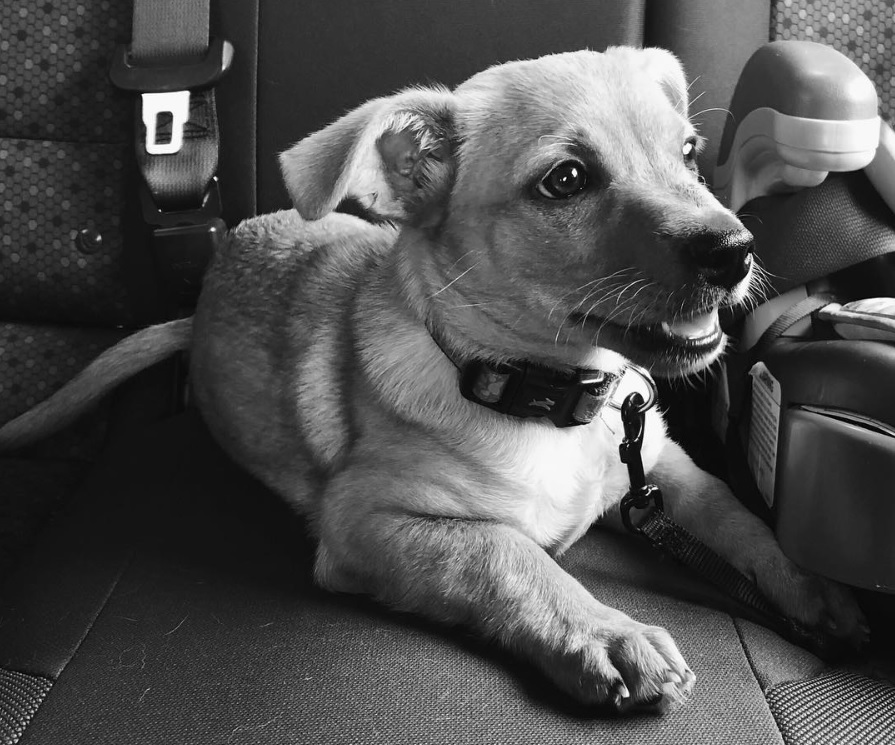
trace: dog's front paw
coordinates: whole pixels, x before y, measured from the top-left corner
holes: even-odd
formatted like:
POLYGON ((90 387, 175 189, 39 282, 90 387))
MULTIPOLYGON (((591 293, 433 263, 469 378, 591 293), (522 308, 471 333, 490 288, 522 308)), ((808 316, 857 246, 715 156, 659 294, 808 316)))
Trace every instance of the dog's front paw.
POLYGON ((807 626, 820 629, 844 641, 858 650, 869 641, 870 630, 863 612, 858 605, 851 590, 835 581, 815 575, 802 569, 784 557, 758 576, 759 586, 772 602, 787 616, 807 626))
POLYGON ((548 662, 548 671, 558 685, 583 704, 597 706, 607 706, 620 712, 645 711, 663 712, 686 698, 693 688, 695 677, 668 632, 663 628, 645 625, 626 617, 601 624, 569 640, 554 660, 548 662))

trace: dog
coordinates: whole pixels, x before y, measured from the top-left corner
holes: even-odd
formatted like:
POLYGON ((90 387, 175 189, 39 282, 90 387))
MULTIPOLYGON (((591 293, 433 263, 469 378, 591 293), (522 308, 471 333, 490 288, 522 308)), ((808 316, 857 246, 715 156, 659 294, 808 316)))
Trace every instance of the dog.
MULTIPOLYGON (((191 392, 213 436, 232 458, 308 517, 316 542, 315 579, 330 591, 368 594, 391 607, 466 628, 521 655, 577 702, 625 711, 667 708, 689 696, 695 677, 668 632, 602 604, 553 561, 602 517, 612 514, 628 488, 628 475, 617 454, 622 428, 618 412, 606 403, 625 371, 638 364, 657 376, 683 376, 711 365, 725 347, 717 309, 744 301, 755 274, 750 233, 711 194, 696 172, 701 140, 688 116, 687 84, 680 62, 667 50, 614 47, 602 53, 582 51, 505 64, 482 71, 455 89, 421 86, 369 102, 281 154, 281 168, 296 209, 247 220, 228 235, 209 268, 194 317, 146 329, 105 353, 55 397, 0 430, 0 442, 12 447, 72 418, 111 386, 176 350, 189 349, 191 392), (589 395, 585 413, 556 403, 584 391, 589 395), (502 389, 518 384, 523 396, 505 406, 502 389)), ((785 615, 852 640, 867 637, 866 621, 846 588, 805 573, 784 556, 767 527, 739 504, 722 482, 700 470, 667 434, 657 407, 647 411, 642 456, 648 478, 662 488, 667 513, 754 581, 785 615)))

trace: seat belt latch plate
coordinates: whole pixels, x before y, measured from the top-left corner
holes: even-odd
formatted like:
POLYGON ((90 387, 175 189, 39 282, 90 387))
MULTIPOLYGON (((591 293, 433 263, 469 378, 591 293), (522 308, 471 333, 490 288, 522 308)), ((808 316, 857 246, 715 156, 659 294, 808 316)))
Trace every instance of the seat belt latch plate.
POLYGON ((146 132, 145 145, 146 152, 151 155, 168 155, 177 153, 182 149, 184 137, 185 126, 189 117, 190 95, 190 90, 178 90, 180 91, 141 93, 142 117, 146 132), (170 125, 171 135, 169 141, 159 141, 159 117, 166 114, 170 115, 170 125))

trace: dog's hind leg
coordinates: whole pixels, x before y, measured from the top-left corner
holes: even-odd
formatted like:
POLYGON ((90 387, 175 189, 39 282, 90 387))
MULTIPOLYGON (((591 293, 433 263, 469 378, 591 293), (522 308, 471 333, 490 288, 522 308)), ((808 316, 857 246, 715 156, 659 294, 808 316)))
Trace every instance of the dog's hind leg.
POLYGON ((63 428, 83 414, 112 388, 146 368, 189 346, 192 332, 192 317, 146 328, 129 336, 100 355, 73 379, 47 399, 23 414, 0 427, 0 451, 9 450, 27 445, 63 428))
MULTIPOLYGON (((343 505, 331 514, 320 514, 316 523, 319 540, 316 573, 318 582, 329 589, 370 594, 390 607, 449 624, 459 624, 529 660, 565 692, 584 705, 608 707, 624 711, 645 708, 662 710, 689 695, 695 678, 668 633, 659 627, 645 625, 599 602, 528 537, 509 526, 490 521, 424 516, 382 506, 373 511, 364 507, 365 497, 376 490, 375 479, 353 476, 356 493, 328 494, 343 505)), ((402 488, 391 480, 388 489, 402 488)))

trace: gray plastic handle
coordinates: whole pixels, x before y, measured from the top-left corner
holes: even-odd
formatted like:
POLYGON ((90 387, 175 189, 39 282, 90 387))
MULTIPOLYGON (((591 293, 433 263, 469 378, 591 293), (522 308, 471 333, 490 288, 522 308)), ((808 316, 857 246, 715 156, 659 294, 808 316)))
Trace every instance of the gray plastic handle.
POLYGON ((778 191, 788 191, 819 184, 830 171, 848 171, 862 169, 873 159, 879 140, 878 98, 872 82, 851 60, 830 47, 807 41, 778 41, 762 46, 747 62, 736 88, 730 108, 731 112, 721 143, 714 188, 734 210, 750 199, 778 191))

